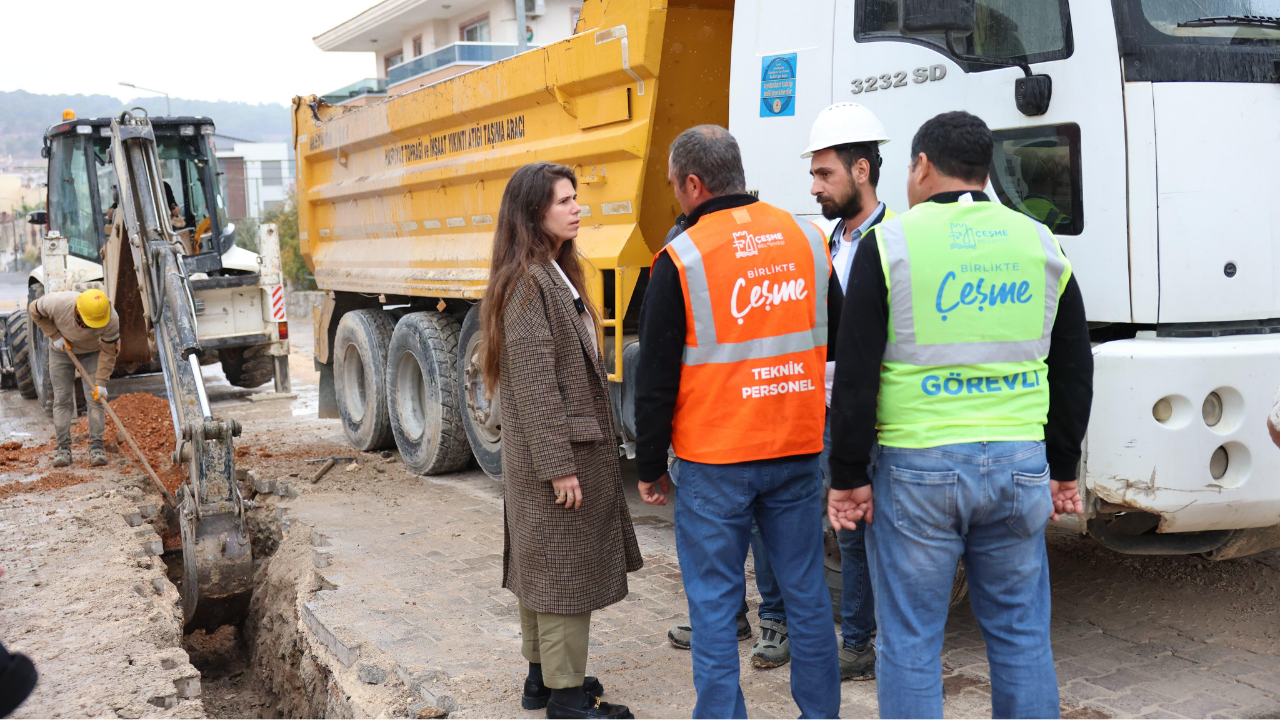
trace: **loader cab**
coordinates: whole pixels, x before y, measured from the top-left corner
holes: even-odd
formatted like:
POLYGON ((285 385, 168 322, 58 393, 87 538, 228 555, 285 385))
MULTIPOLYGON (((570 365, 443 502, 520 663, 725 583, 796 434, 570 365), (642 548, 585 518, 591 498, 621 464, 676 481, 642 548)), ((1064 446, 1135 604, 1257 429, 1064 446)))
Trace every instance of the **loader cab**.
MULTIPOLYGON (((112 160, 109 119, 86 119, 62 122, 46 132, 43 153, 49 161, 48 221, 50 230, 58 232, 68 239, 69 253, 92 263, 101 263, 101 251, 114 221, 118 194, 112 160)), ((210 140, 214 127, 209 117, 152 118, 168 213, 166 217, 176 232, 188 231, 203 250, 208 250, 214 242, 221 253, 234 244, 234 235, 227 226, 223 201, 217 176, 217 163, 210 140)))

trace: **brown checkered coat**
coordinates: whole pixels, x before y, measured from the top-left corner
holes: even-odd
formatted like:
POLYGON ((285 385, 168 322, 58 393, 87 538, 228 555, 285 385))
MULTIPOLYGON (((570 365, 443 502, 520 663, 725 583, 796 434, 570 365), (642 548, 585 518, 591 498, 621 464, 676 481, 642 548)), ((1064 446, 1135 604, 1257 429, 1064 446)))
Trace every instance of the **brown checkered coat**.
POLYGON ((549 265, 532 265, 527 275, 515 284, 504 312, 504 351, 501 359, 502 441, 505 508, 504 587, 510 589, 525 607, 542 613, 575 614, 599 609, 622 600, 628 593, 626 574, 643 567, 620 477, 618 452, 603 360, 591 344, 588 327, 574 307, 571 292, 555 268, 549 265), (577 473, 584 501, 577 511, 556 504, 551 479, 577 473))

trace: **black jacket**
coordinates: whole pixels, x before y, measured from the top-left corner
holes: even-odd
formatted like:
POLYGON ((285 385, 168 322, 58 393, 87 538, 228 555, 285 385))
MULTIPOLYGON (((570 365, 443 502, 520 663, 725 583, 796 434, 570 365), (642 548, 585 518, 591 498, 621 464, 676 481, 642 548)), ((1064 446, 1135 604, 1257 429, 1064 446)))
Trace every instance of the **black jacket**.
MULTIPOLYGON (((833 489, 851 489, 871 483, 866 471, 877 436, 876 413, 882 362, 887 341, 888 304, 887 287, 876 242, 861 242, 856 252, 849 280, 850 291, 843 304, 844 331, 836 348, 836 373, 834 381, 831 414, 832 449, 830 459, 833 489)), ((1048 459, 1053 480, 1075 481, 1091 407, 1093 363, 1084 305, 1074 271, 1064 290, 1052 329, 1047 376, 1050 403, 1045 431, 1048 459)), ((962 192, 950 192, 929 197, 930 202, 947 203, 957 201, 962 192)), ((975 200, 989 201, 984 193, 973 192, 975 200)))
MULTIPOLYGON (((827 361, 834 361, 838 338, 838 332, 845 295, 841 287, 834 265, 829 279, 828 310, 828 330, 827 361)), ((869 227, 873 227, 882 221, 887 209, 887 205, 879 210, 869 223, 869 227)), ((867 240, 870 232, 862 236, 862 240, 867 240)), ((833 235, 828 238, 829 243, 834 237, 834 229, 833 235)), ((852 280, 852 269, 849 276, 852 280)), ((837 230, 841 226, 837 225, 837 230)))

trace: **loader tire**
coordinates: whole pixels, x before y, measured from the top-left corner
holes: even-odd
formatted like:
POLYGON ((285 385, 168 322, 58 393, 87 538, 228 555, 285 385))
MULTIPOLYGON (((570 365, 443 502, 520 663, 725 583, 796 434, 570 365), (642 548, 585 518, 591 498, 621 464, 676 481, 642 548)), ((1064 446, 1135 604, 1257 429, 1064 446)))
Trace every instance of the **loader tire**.
MULTIPOLYGON (((27 325, 29 348, 29 365, 36 399, 47 414, 52 415, 53 391, 49 368, 49 341, 41 329, 27 315, 27 325)), ((32 283, 28 290, 28 304, 42 297, 46 293, 42 283, 32 283)))
POLYGON ((394 323, 390 315, 380 309, 362 309, 346 313, 339 322, 333 347, 335 389, 338 408, 348 440, 353 447, 361 452, 393 447, 394 442, 390 424, 386 394, 387 351, 394 331, 394 323))
MULTIPOLYGON (((246 347, 222 349, 219 353, 224 374, 231 385, 243 388, 256 388, 274 379, 275 369, 274 357, 267 354, 268 345, 258 345, 246 347)), ((202 356, 201 365, 206 364, 202 356)))
POLYGON ((386 397, 392 433, 405 465, 415 473, 432 475, 460 470, 470 461, 471 450, 462 421, 460 388, 457 375, 457 344, 460 326, 456 319, 435 311, 405 314, 396 325, 389 346, 386 379, 386 397))
POLYGON ((7 331, 12 357, 16 387, 22 397, 28 399, 33 399, 37 397, 31 363, 31 354, 28 313, 25 309, 11 314, 7 319, 7 331))
POLYGON ((463 320, 457 346, 457 375, 462 396, 460 406, 464 427, 473 453, 478 463, 487 475, 496 480, 502 480, 501 421, 501 409, 499 392, 496 388, 492 398, 485 398, 486 387, 480 371, 479 363, 483 337, 480 320, 480 305, 476 304, 471 307, 463 320))

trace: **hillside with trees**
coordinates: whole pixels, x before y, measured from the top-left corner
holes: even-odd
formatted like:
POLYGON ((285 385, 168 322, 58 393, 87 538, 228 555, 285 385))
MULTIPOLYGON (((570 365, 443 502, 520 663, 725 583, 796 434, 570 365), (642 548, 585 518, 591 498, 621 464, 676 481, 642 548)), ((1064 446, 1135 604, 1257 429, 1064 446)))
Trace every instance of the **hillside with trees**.
MULTIPOLYGON (((150 115, 167 115, 165 98, 161 96, 139 98, 125 102, 108 95, 40 95, 19 90, 11 92, 0 92, 0 155, 26 159, 38 158, 43 134, 48 127, 60 121, 64 109, 74 110, 78 117, 106 117, 134 107, 144 107, 150 115)), ((283 104, 253 104, 234 102, 209 102, 174 98, 169 101, 173 115, 207 116, 213 118, 220 134, 261 142, 290 142, 291 131, 289 109, 283 104)))

